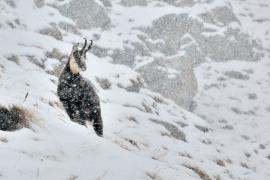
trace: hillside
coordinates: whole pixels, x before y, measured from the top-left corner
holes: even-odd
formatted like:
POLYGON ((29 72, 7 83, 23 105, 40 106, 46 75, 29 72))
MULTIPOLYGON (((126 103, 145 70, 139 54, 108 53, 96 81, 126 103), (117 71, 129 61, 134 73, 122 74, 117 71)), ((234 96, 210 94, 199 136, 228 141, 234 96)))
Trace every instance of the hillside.
POLYGON ((5 0, 0 2, 0 105, 4 107, 15 105, 26 109, 31 115, 31 125, 14 131, 0 131, 0 179, 7 180, 53 179, 74 180, 101 179, 113 180, 140 179, 156 180, 201 179, 205 180, 234 179, 264 180, 270 177, 270 135, 269 131, 270 103, 270 41, 269 37, 270 25, 269 13, 270 1, 236 0, 231 1, 213 0, 184 0, 180 1, 164 0, 76 0, 63 1, 57 0, 5 0), (101 100, 101 107, 104 124, 104 138, 97 137, 91 127, 87 128, 71 121, 65 112, 56 94, 59 74, 64 66, 74 43, 83 42, 83 37, 94 40, 93 48, 87 56, 87 70, 81 74, 93 83, 101 100))

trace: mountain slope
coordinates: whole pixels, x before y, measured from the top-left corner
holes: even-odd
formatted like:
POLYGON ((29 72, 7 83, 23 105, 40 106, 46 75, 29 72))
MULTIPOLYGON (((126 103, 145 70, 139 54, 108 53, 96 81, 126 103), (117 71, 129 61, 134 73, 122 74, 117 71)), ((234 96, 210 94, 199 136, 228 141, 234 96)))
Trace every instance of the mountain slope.
MULTIPOLYGON (((269 175, 269 138, 267 120, 269 109, 267 102, 269 85, 268 56, 262 57, 261 53, 267 54, 266 48, 268 41, 263 42, 261 48, 257 41, 252 43, 249 36, 238 32, 223 39, 220 34, 215 37, 214 42, 226 41, 230 45, 240 46, 246 42, 245 50, 254 50, 253 56, 243 53, 241 57, 246 61, 237 61, 237 55, 229 58, 230 62, 216 62, 216 52, 208 52, 211 48, 204 47, 200 44, 205 37, 205 31, 215 34, 233 26, 243 27, 236 23, 243 20, 236 14, 220 25, 221 18, 208 23, 200 21, 199 14, 203 14, 206 22, 217 7, 223 7, 230 12, 233 8, 222 1, 200 2, 190 1, 189 3, 172 1, 92 1, 105 18, 105 22, 88 24, 90 29, 83 29, 74 17, 81 18, 74 15, 66 17, 61 14, 61 8, 70 2, 52 0, 40 1, 7 0, 0 2, 0 41, 5 43, 0 43, 0 106, 16 105, 25 108, 33 114, 32 124, 30 128, 23 128, 14 132, 0 131, 0 179, 10 180, 17 179, 158 179, 166 180, 193 179, 266 179, 269 175), (87 55, 87 71, 81 74, 94 84, 101 99, 101 107, 104 124, 104 138, 97 137, 91 127, 87 128, 70 121, 56 94, 58 75, 66 61, 73 43, 82 41, 82 36, 94 40, 93 52, 87 55), (161 20, 170 21, 175 18, 178 23, 184 20, 194 25, 191 35, 186 34, 189 28, 176 36, 162 31, 161 20), (156 83, 164 83, 165 91, 158 91, 149 82, 154 79, 147 78, 151 72, 153 77, 164 72, 164 79, 156 83), (178 97, 171 96, 171 101, 156 92, 164 93, 174 89, 178 97), (211 27, 217 30, 213 32, 208 29, 195 32, 197 26, 211 27), (189 109, 195 101, 197 106, 192 113, 179 106, 180 104, 189 109), (187 44, 179 47, 173 42, 174 38, 180 38, 179 42, 187 44), (170 78, 173 83, 177 78, 181 82, 179 86, 170 85, 170 78), (183 96, 183 105, 176 100, 183 96), (147 17, 142 16, 148 11, 153 12, 147 17), (189 57, 201 51, 197 58, 189 57), (193 51, 184 47, 194 47, 193 51), (259 62, 246 62, 261 59, 259 62), (200 61, 194 63, 191 59, 200 61), (142 12, 139 17, 138 12, 142 12), (24 100, 28 92, 28 97, 24 100)), ((91 16, 91 20, 99 21, 99 17, 95 18, 91 16)), ((174 30, 178 32, 178 24, 174 30)), ((174 26, 172 22, 169 27, 174 26)))

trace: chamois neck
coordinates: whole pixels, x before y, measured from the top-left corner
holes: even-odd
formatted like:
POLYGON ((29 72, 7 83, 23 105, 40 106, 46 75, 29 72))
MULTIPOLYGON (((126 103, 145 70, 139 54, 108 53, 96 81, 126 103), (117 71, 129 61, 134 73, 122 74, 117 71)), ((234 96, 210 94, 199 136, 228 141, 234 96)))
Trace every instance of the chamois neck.
POLYGON ((66 66, 68 69, 66 70, 69 70, 71 74, 75 76, 80 75, 79 71, 80 73, 80 67, 79 69, 78 65, 75 60, 72 54, 69 58, 68 62, 66 66))

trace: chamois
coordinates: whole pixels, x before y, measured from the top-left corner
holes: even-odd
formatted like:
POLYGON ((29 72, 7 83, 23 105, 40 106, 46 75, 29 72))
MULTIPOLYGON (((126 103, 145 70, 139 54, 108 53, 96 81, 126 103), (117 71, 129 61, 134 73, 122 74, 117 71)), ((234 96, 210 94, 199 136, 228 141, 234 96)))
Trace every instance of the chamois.
POLYGON ((86 126, 87 121, 92 123, 95 131, 98 136, 103 136, 103 124, 101 114, 100 101, 98 96, 95 91, 94 86, 80 75, 80 70, 85 71, 86 69, 85 58, 86 60, 86 52, 90 50, 93 42, 92 40, 86 49, 87 43, 86 38, 84 44, 81 50, 78 49, 80 43, 76 43, 73 47, 67 63, 60 76, 57 91, 58 96, 71 120, 80 124, 86 126))

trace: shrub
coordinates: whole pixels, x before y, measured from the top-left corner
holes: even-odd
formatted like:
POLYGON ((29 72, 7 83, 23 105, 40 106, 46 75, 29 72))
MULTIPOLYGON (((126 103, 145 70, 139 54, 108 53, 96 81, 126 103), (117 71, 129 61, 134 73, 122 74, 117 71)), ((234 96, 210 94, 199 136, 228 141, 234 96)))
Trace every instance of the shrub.
POLYGON ((32 118, 32 114, 30 112, 23 108, 16 106, 12 106, 8 108, 0 106, 0 130, 5 131, 12 131, 23 128, 24 127, 29 127, 30 122, 32 118))

